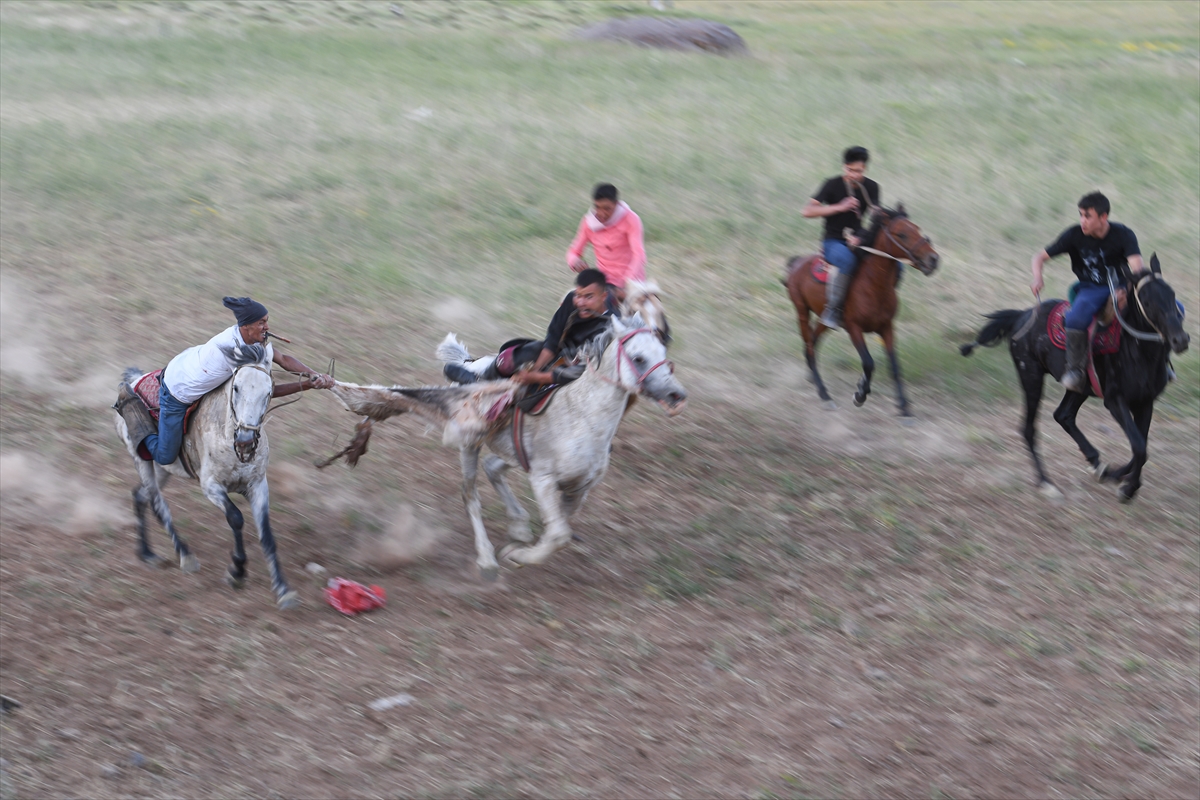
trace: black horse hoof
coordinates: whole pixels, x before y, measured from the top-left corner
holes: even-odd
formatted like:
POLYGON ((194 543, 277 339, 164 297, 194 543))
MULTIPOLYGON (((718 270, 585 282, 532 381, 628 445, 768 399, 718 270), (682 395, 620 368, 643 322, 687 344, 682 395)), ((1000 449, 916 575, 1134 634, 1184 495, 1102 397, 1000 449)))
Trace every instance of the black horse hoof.
POLYGON ((1134 499, 1138 491, 1138 488, 1132 488, 1122 484, 1118 489, 1117 493, 1119 502, 1124 503, 1129 503, 1134 499))
POLYGON ((866 400, 866 395, 859 393, 855 393, 853 397, 853 402, 856 407, 861 407, 865 404, 866 400))

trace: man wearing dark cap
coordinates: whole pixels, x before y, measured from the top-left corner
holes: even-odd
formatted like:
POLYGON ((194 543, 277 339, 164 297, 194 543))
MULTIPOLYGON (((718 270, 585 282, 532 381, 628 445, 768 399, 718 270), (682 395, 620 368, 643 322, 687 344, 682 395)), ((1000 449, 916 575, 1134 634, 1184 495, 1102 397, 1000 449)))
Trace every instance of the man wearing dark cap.
POLYGON ((238 367, 253 364, 260 364, 269 370, 272 362, 290 372, 303 374, 300 381, 275 385, 273 397, 284 396, 312 388, 329 389, 335 383, 330 376, 314 372, 293 356, 275 353, 268 341, 269 317, 266 307, 248 297, 225 297, 222 303, 236 315, 236 324, 216 335, 205 344, 187 349, 171 360, 162 375, 159 402, 160 409, 157 430, 134 403, 126 402, 134 397, 131 387, 123 382, 117 407, 126 423, 134 447, 141 441, 157 463, 166 465, 176 461, 182 442, 184 416, 188 407, 229 379, 238 367))

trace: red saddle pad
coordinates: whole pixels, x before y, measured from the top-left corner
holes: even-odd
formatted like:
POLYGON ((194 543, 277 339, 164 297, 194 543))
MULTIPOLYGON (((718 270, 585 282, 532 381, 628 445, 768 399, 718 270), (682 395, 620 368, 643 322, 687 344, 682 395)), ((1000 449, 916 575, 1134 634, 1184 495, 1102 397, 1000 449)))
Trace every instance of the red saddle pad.
MULTIPOLYGON (((1091 348, 1093 353, 1104 354, 1112 354, 1117 352, 1119 348, 1121 330, 1119 325, 1115 320, 1106 327, 1100 329, 1094 320, 1089 329, 1089 336, 1092 344, 1091 348)), ((1064 326, 1064 317, 1069 307, 1068 301, 1062 301, 1051 310, 1047 322, 1047 332, 1051 341, 1058 349, 1066 350, 1066 336, 1064 326)))

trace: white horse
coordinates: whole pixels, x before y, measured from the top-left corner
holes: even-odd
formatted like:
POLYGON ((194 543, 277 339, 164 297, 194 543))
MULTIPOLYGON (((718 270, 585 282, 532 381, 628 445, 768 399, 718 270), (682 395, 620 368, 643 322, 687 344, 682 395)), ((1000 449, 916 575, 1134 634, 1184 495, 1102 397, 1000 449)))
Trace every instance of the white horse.
MULTIPOLYGON (((456 386, 418 388, 363 386, 338 382, 331 391, 352 411, 365 416, 354 443, 335 458, 346 454, 352 463, 364 452, 372 421, 411 411, 443 425, 443 443, 459 446, 463 477, 462 492, 475 537, 476 563, 485 579, 494 580, 498 573, 498 559, 484 527, 476 482, 481 449, 486 445, 492 452, 482 460, 485 472, 507 507, 509 543, 500 549, 500 558, 511 565, 540 564, 572 539, 568 520, 607 471, 612 441, 631 396, 642 395, 659 402, 671 416, 682 412, 687 396, 656 332, 636 317, 612 320, 608 329, 585 348, 581 356, 587 367, 578 379, 559 388, 546 410, 536 416, 524 416, 520 429, 531 484, 541 512, 544 530, 540 540, 534 543, 528 515, 507 484, 505 472, 520 463, 513 435, 514 413, 495 413, 511 399, 517 385, 507 380, 456 386)), ((467 361, 469 352, 451 334, 438 350, 443 360, 467 361)))
MULTIPOLYGON (((226 581, 236 589, 244 586, 246 557, 243 540, 243 515, 229 497, 230 491, 241 493, 250 503, 279 608, 288 609, 299 605, 299 594, 288 587, 278 562, 275 542, 269 522, 269 496, 266 476, 270 447, 263 427, 274 387, 268 368, 258 363, 238 367, 231 378, 201 399, 182 442, 181 453, 195 469, 204 495, 223 512, 234 536, 235 548, 226 581)), ((151 566, 169 563, 154 553, 147 542, 145 511, 148 504, 169 533, 184 572, 196 572, 201 565, 173 526, 171 513, 161 490, 171 474, 188 477, 180 459, 166 466, 141 459, 120 414, 116 414, 116 429, 134 461, 142 483, 132 491, 138 521, 139 557, 151 566)), ((141 375, 135 368, 125 371, 125 380, 132 386, 141 375)))

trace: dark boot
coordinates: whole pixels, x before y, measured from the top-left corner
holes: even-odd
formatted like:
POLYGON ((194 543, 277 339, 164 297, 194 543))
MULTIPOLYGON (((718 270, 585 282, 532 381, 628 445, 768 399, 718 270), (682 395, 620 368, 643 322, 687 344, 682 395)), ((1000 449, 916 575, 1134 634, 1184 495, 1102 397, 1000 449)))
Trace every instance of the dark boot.
POLYGON ((476 374, 460 363, 446 363, 443 368, 443 372, 446 378, 451 381, 458 384, 468 384, 476 382, 479 378, 476 374))
POLYGON ((827 279, 826 294, 826 305, 819 321, 828 328, 836 330, 841 328, 843 320, 843 312, 846 295, 851 276, 840 270, 827 279))
POLYGON ((1087 388, 1086 362, 1089 343, 1087 330, 1066 329, 1066 367, 1061 380, 1062 385, 1070 391, 1081 393, 1086 392, 1087 388))
POLYGON ((137 397, 132 388, 127 382, 122 382, 119 387, 118 399, 113 407, 119 413, 126 424, 131 442, 135 448, 148 436, 158 432, 158 426, 141 399, 137 397))

